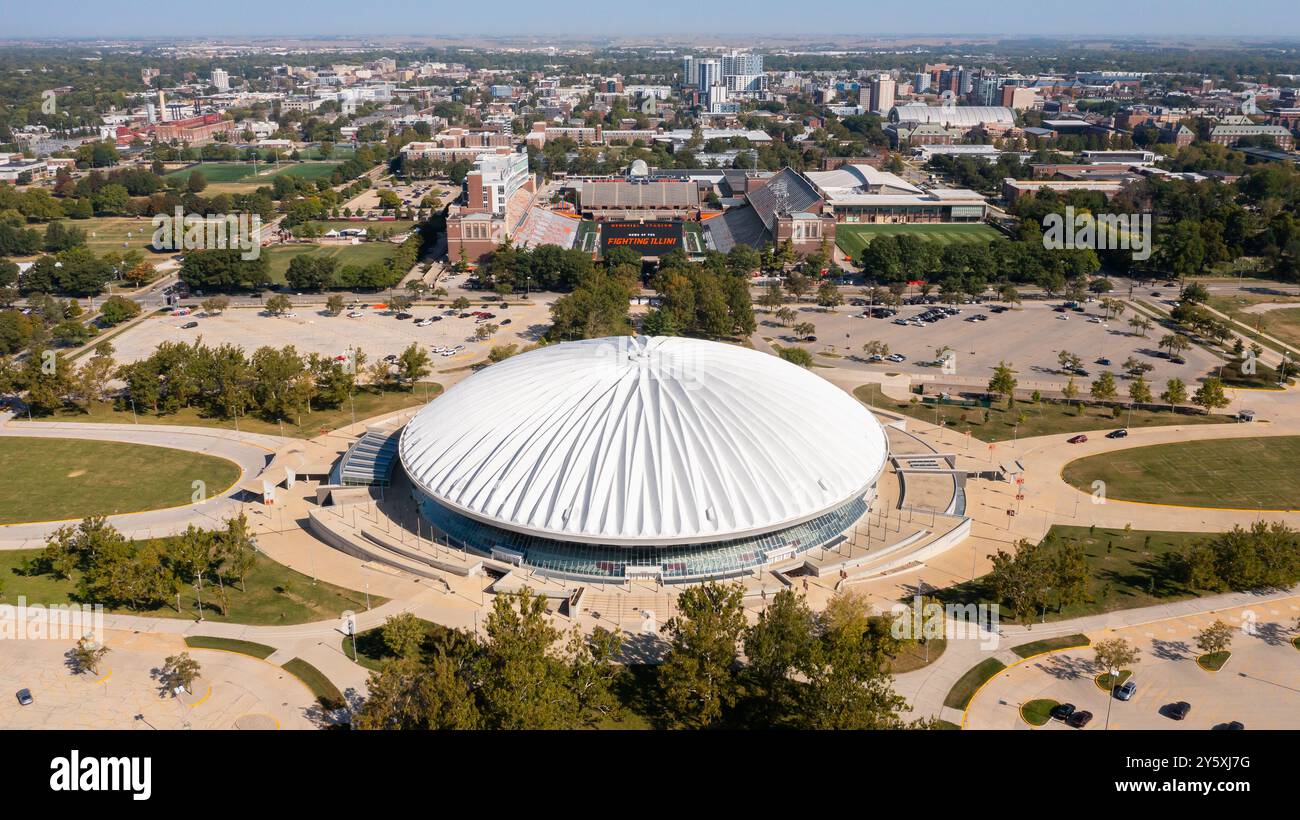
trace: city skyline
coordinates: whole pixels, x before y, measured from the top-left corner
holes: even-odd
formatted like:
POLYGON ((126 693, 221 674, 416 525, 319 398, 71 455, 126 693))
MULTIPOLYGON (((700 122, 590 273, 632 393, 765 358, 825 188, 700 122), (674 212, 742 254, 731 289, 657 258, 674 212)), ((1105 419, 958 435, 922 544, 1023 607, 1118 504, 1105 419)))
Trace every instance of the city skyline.
POLYGON ((486 21, 476 6, 433 9, 413 0, 394 0, 383 5, 386 14, 357 17, 354 5, 333 0, 267 6, 242 0, 224 3, 219 18, 206 6, 172 7, 164 17, 145 7, 85 6, 73 14, 51 18, 44 7, 0 1, 8 38, 162 37, 183 34, 188 37, 274 36, 297 30, 299 38, 317 36, 434 36, 589 35, 668 36, 717 30, 783 38, 817 35, 859 37, 1089 36, 1244 37, 1278 39, 1300 36, 1300 16, 1286 0, 1252 0, 1242 12, 1225 19, 1216 3, 1158 0, 1139 6, 1112 0, 1091 3, 1083 20, 1076 5, 1059 0, 1021 7, 992 23, 986 8, 945 0, 913 8, 832 0, 822 3, 822 14, 792 20, 788 6, 775 0, 756 0, 739 21, 730 7, 709 8, 675 0, 621 9, 619 15, 579 22, 535 4, 506 0, 497 6, 501 13, 486 21))

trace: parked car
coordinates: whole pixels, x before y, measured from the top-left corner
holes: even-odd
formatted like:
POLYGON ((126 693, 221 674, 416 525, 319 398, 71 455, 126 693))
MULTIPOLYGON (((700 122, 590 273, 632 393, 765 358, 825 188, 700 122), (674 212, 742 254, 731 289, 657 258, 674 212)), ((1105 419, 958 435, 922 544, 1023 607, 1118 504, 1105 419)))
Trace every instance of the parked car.
POLYGON ((1116 699, 1123 701, 1127 701, 1131 700, 1136 691, 1136 683, 1130 679, 1114 688, 1114 695, 1116 699))
POLYGON ((1076 711, 1075 705, 1070 703, 1061 703, 1051 709, 1049 714, 1052 719, 1064 721, 1068 720, 1076 711))
POLYGON ((512 323, 512 320, 509 318, 505 318, 507 319, 503 319, 500 323, 502 325, 507 325, 512 323))
POLYGON ((1185 719, 1190 712, 1191 706, 1188 702, 1183 701, 1179 701, 1168 707, 1167 714, 1171 719, 1180 721, 1185 719))
POLYGON ((1126 438, 1128 435, 1128 431, 1124 427, 1105 434, 1108 439, 1115 439, 1126 438))
POLYGON ((353 310, 355 311, 348 312, 347 317, 350 318, 360 318, 364 316, 362 312, 353 310))
POLYGON ((1243 723, 1239 721, 1232 721, 1230 722, 1216 725, 1213 729, 1226 730, 1244 730, 1245 728, 1243 723))
POLYGON ((198 322, 194 321, 186 323, 181 326, 182 329, 192 329, 198 327, 198 322))
POLYGON ((17 690, 16 697, 21 706, 26 706, 31 705, 34 701, 34 700, 29 689, 25 688, 17 690))
POLYGON ((1085 443, 1088 440, 1086 434, 1078 434, 1068 439, 1067 442, 1073 444, 1085 443))
POLYGON ((1094 715, 1090 712, 1086 711, 1074 711, 1066 720, 1067 725, 1074 728, 1084 728, 1094 715))
POLYGON ((427 327, 433 325, 433 318, 424 318, 416 321, 414 324, 418 327, 427 327))
POLYGON ((404 320, 411 319, 413 315, 408 312, 400 312, 396 314, 395 318, 399 320, 404 320))

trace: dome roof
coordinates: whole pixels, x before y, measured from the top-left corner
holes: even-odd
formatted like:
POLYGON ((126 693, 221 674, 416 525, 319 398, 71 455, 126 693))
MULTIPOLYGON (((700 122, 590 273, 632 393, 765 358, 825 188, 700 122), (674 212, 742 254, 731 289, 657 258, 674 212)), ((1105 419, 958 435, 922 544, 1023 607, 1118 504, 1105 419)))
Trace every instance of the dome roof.
POLYGON ((773 356, 730 345, 676 337, 615 337, 554 345, 512 357, 471 376, 425 407, 404 430, 398 452, 410 479, 441 504, 463 514, 510 530, 570 541, 634 546, 698 543, 757 534, 798 524, 834 509, 869 489, 883 467, 887 450, 884 429, 854 397, 804 369, 773 356))

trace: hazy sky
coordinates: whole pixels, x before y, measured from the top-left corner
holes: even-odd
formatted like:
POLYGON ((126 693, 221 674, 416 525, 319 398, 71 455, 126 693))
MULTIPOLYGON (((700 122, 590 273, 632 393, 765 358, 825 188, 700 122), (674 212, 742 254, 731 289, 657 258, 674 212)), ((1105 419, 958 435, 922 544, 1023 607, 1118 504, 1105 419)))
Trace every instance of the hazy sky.
POLYGON ((930 0, 908 3, 861 0, 731 0, 704 2, 697 0, 490 0, 483 2, 424 0, 174 0, 167 2, 83 0, 43 3, 30 0, 0 0, 0 37, 92 37, 241 35, 524 34, 662 34, 699 33, 816 34, 1047 34, 1051 35, 1124 34, 1251 35, 1271 38, 1300 36, 1300 2, 1285 0, 1023 0, 1014 4, 992 0, 930 0))

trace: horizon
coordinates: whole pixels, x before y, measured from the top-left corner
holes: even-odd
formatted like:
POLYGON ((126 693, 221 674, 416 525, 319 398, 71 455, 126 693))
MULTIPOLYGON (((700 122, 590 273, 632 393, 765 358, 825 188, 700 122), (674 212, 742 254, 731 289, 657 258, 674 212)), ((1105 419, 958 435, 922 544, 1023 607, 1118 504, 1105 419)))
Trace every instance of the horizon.
POLYGON ((826 0, 810 26, 787 2, 754 0, 745 8, 741 33, 731 8, 703 8, 684 0, 662 0, 657 5, 623 5, 598 24, 572 19, 583 11, 575 6, 573 15, 555 14, 555 7, 505 0, 494 6, 504 27, 486 32, 480 8, 459 6, 434 10, 417 0, 388 0, 380 12, 358 20, 354 5, 337 0, 267 6, 245 0, 227 0, 216 20, 209 5, 169 7, 165 16, 148 7, 124 8, 74 2, 74 13, 51 19, 47 8, 4 0, 0 6, 7 30, 4 42, 29 39, 58 40, 273 37, 289 35, 296 39, 377 37, 572 38, 619 35, 626 37, 720 37, 711 31, 729 31, 728 37, 825 38, 1042 38, 1098 37, 1110 39, 1187 38, 1277 40, 1300 39, 1300 15, 1287 0, 1249 0, 1248 9, 1224 20, 1221 5, 1204 1, 1153 0, 1139 7, 1119 0, 1097 0, 1088 6, 1087 20, 1078 20, 1079 4, 1050 0, 1014 12, 1002 31, 989 31, 989 10, 952 0, 938 0, 921 8, 902 8, 879 2, 857 3, 846 0, 826 0), (667 30, 634 32, 638 28, 664 26, 665 18, 684 17, 680 25, 667 30), (835 21, 861 19, 861 32, 845 32, 835 21), (1169 20, 1178 20, 1179 31, 1168 29, 1169 20), (403 32, 404 20, 416 21, 403 32), (192 32, 220 27, 222 31, 192 32), (1260 34, 1263 22, 1270 33, 1260 34))

